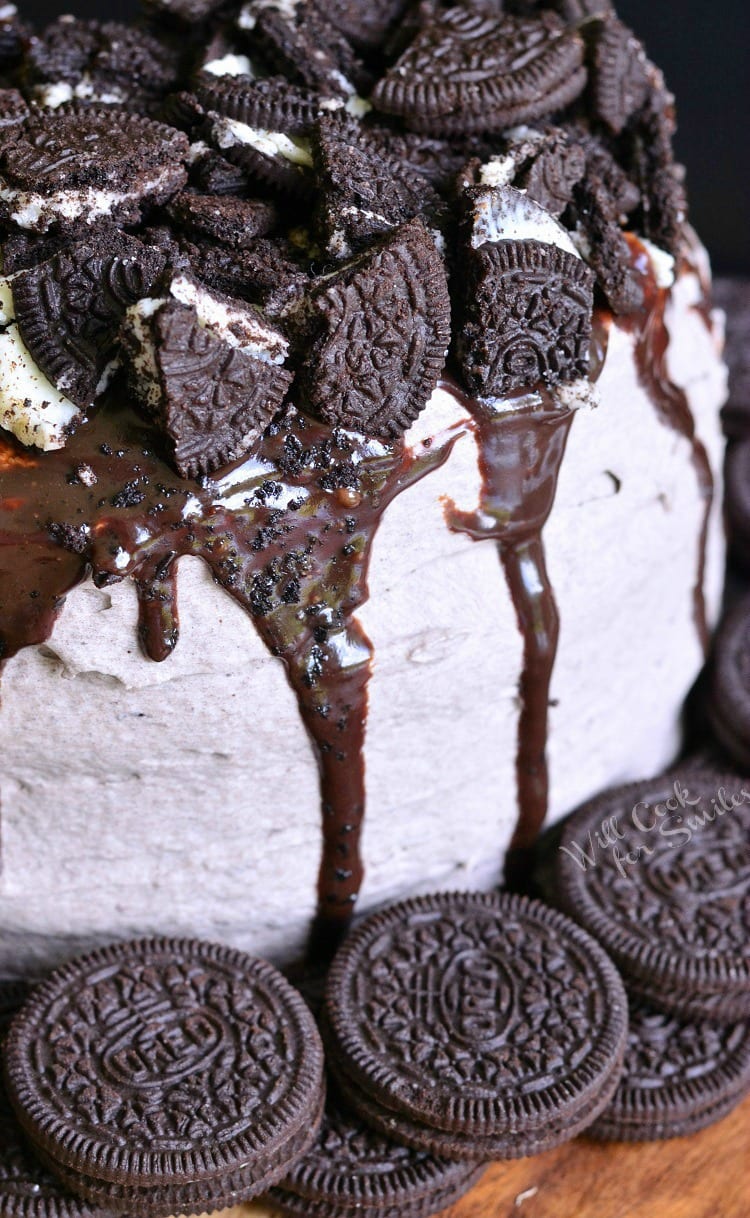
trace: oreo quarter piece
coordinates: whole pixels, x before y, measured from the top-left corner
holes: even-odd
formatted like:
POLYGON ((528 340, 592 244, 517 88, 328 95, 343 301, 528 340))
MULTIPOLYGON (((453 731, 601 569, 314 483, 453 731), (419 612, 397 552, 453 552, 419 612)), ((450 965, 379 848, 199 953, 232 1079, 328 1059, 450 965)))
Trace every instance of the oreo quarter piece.
POLYGON ((393 67, 376 86, 371 99, 378 110, 402 118, 410 129, 438 135, 462 134, 472 132, 497 133, 509 127, 543 117, 571 103, 582 91, 586 82, 583 40, 555 14, 547 11, 536 18, 520 18, 461 7, 436 12, 393 67))
POLYGON ((269 1201, 284 1212, 323 1218, 352 1218, 359 1213, 374 1218, 384 1218, 397 1212, 405 1218, 424 1218, 451 1204, 472 1187, 482 1172, 482 1168, 440 1158, 411 1149, 376 1132, 345 1106, 329 1087, 326 1109, 316 1141, 278 1186, 270 1191, 269 1201))
POLYGON ((186 184, 187 176, 184 166, 190 152, 187 137, 173 128, 114 107, 103 109, 72 105, 53 111, 32 112, 14 138, 0 153, 0 184, 5 218, 20 228, 43 232, 53 225, 110 218, 123 223, 138 221, 143 204, 164 202, 186 184))
POLYGON ((245 249, 251 246, 257 237, 266 235, 275 227, 278 217, 276 209, 272 203, 260 200, 241 199, 230 196, 208 196, 185 190, 176 196, 167 207, 168 214, 178 229, 198 238, 208 238, 234 249, 245 249))
POLYGON ((598 1139, 631 1141, 654 1140, 685 1136, 723 1119, 750 1091, 750 1023, 741 1023, 724 1026, 705 1021, 688 1021, 657 1011, 646 1004, 635 1001, 630 1006, 630 1026, 623 1072, 612 1102, 587 1132, 598 1139))
POLYGON ((679 773, 616 788, 585 804, 567 820, 558 855, 556 883, 559 903, 604 946, 622 972, 633 995, 685 1018, 733 1021, 750 1018, 750 790, 740 777, 693 770, 682 778, 679 773))
POLYGON ((555 246, 536 241, 488 241, 470 250, 465 286, 463 322, 456 346, 463 381, 472 394, 482 397, 502 397, 518 389, 528 388, 541 383, 549 387, 587 375, 592 324, 594 275, 580 258, 555 246))
POLYGON ((300 345, 306 356, 298 375, 302 405, 327 423, 385 439, 398 437, 415 420, 432 394, 444 365, 450 334, 450 304, 444 266, 431 234, 417 218, 396 230, 390 237, 314 289, 303 311, 300 345))
POLYGON ((148 939, 101 949, 60 968, 38 987, 10 1028, 6 1045, 6 1079, 11 1102, 27 1136, 59 1170, 123 1190, 113 1209, 123 1209, 149 1189, 159 1207, 181 1204, 181 1189, 205 1186, 205 1196, 221 1196, 222 1184, 241 1180, 245 1199, 267 1184, 269 1173, 282 1168, 290 1147, 301 1154, 305 1133, 314 1136, 323 1094, 322 1048, 315 1024, 303 1000, 273 967, 231 949, 194 940, 148 939))
POLYGON ((623 986, 611 962, 597 944, 569 919, 535 901, 517 896, 455 893, 410 900, 364 920, 340 950, 331 967, 326 996, 325 1033, 337 1079, 343 1081, 345 1098, 368 1120, 408 1143, 468 1161, 521 1156, 560 1143, 590 1123, 608 1103, 619 1076, 627 1034, 627 1006, 623 986))

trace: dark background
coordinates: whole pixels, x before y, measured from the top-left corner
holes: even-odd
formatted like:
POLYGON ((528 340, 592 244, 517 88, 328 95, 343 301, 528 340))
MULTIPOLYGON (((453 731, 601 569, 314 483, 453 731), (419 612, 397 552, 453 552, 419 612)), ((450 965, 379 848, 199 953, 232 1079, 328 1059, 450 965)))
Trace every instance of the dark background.
MULTIPOLYGON (((643 39, 651 58, 664 70, 668 84, 677 97, 680 126, 677 138, 678 155, 688 168, 692 220, 711 251, 716 269, 750 272, 750 4, 747 0, 693 0, 618 0, 618 13, 643 39)), ((136 11, 136 0, 23 0, 15 0, 24 17, 42 23, 63 12, 108 19, 124 19, 136 11)))

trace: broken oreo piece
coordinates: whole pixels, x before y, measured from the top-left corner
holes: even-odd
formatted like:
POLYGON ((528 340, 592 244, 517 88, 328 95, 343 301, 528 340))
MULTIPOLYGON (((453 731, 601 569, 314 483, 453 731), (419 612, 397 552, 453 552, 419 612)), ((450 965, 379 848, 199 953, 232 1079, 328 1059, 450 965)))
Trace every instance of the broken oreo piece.
POLYGON ((486 242, 471 250, 463 299, 464 319, 457 342, 457 357, 463 381, 470 393, 479 397, 504 397, 513 392, 541 384, 548 387, 588 376, 592 321, 594 275, 581 259, 564 249, 537 241, 502 240, 497 242, 486 242))
POLYGON ((450 306, 445 269, 433 239, 421 220, 415 219, 314 289, 301 313, 300 347, 306 357, 298 375, 301 405, 326 423, 385 439, 395 439, 413 423, 433 392, 443 368, 450 337, 450 306))
POLYGON ((438 135, 478 132, 499 132, 508 127, 545 116, 572 102, 583 90, 586 82, 583 41, 552 12, 545 12, 535 19, 517 18, 457 7, 437 13, 375 88, 371 99, 378 110, 401 117, 409 128, 438 135))
POLYGON ((269 62, 291 79, 328 97, 344 99, 358 91, 362 93, 369 91, 372 81, 368 72, 353 50, 351 45, 335 25, 328 20, 321 9, 305 0, 247 0, 238 17, 238 30, 251 34, 253 42, 269 62))
POLYGON ((222 196, 210 197, 186 191, 177 195, 167 206, 167 213, 182 231, 197 237, 205 237, 235 249, 244 249, 250 247, 257 237, 266 235, 275 227, 278 217, 276 209, 272 203, 259 200, 248 200, 222 196))
POLYGON ((442 201, 425 177, 394 157, 351 118, 330 117, 319 120, 313 143, 318 199, 316 210, 316 227, 322 244, 328 254, 337 259, 349 257, 378 236, 419 215, 429 215, 434 220, 443 209, 442 201))
POLYGON ((142 204, 164 202, 186 184, 187 176, 184 166, 189 148, 186 135, 172 128, 114 107, 104 110, 82 106, 65 106, 54 112, 43 111, 32 113, 24 122, 15 140, 0 152, 0 183, 5 217, 18 227, 44 233, 54 223, 89 222, 105 217, 123 222, 138 221, 142 204))
POLYGON ((640 110, 647 100, 649 88, 649 64, 643 46, 628 27, 616 17, 612 16, 597 26, 594 38, 590 88, 595 116, 615 134, 620 134, 633 114, 640 110))
POLYGON ((130 382, 139 401, 161 427, 176 466, 183 478, 204 475, 245 455, 252 448, 281 405, 293 378, 282 366, 288 351, 286 340, 251 306, 214 293, 183 274, 172 279, 169 298, 142 300, 127 313, 123 339, 130 358, 130 382))
POLYGON ((138 239, 119 232, 64 248, 47 261, 17 274, 11 284, 19 333, 37 365, 59 391, 84 411, 93 403, 111 374, 120 324, 127 308, 145 295, 150 294, 164 269, 165 259, 159 250, 146 248, 138 239))

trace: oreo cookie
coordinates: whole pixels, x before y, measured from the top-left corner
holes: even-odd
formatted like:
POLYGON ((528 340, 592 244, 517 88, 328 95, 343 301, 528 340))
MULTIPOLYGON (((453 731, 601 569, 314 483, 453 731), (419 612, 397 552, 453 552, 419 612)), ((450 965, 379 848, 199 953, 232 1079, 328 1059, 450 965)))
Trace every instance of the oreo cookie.
POLYGON ((302 999, 271 966, 224 947, 187 940, 152 939, 101 949, 62 967, 40 985, 10 1028, 6 1045, 6 1073, 9 1097, 25 1133, 60 1176, 84 1194, 105 1196, 113 1213, 134 1209, 139 1213, 194 1212, 208 1201, 249 1199, 285 1171, 315 1136, 323 1093, 322 1050, 314 1021, 302 999))
POLYGON ((246 249, 260 236, 268 234, 278 223, 278 213, 272 203, 259 200, 243 200, 238 198, 200 195, 190 190, 177 195, 167 206, 167 212, 171 220, 182 231, 199 238, 208 238, 234 249, 246 249))
POLYGON ((558 855, 556 883, 559 903, 605 947, 626 978, 630 993, 682 1018, 731 1022, 750 1017, 750 794, 739 777, 692 769, 611 790, 582 806, 566 823, 558 855))
POLYGON ((254 446, 284 400, 293 376, 282 367, 289 348, 283 336, 249 305, 212 293, 185 275, 172 279, 169 299, 144 300, 128 311, 123 338, 130 357, 130 382, 139 401, 158 423, 174 463, 183 478, 204 475, 245 455, 254 446))
POLYGON ((598 945, 567 918, 535 901, 507 894, 497 896, 453 893, 415 899, 369 917, 353 932, 332 963, 326 995, 325 1028, 330 1063, 346 1099, 373 1126, 424 1151, 468 1161, 519 1157, 557 1145, 589 1125, 609 1103, 619 1077, 627 1036, 627 1003, 619 975, 598 945))
POLYGON ((51 225, 108 218, 122 223, 138 221, 144 204, 164 202, 185 185, 187 176, 184 165, 189 153, 186 135, 158 123, 113 107, 105 110, 67 105, 54 113, 35 112, 26 119, 13 142, 0 151, 0 184, 5 218, 20 228, 44 233, 51 225))
POLYGON ((641 109, 646 102, 649 90, 649 64, 643 47, 629 28, 613 15, 596 25, 591 71, 591 99, 595 117, 617 136, 622 132, 630 118, 641 109))
MULTIPOLYGON (((716 635, 710 671, 708 711, 711 727, 722 748, 745 771, 750 765, 750 598, 744 594, 727 613, 716 635)), ((744 558, 748 525, 746 520, 747 490, 743 481, 748 465, 748 444, 744 441, 730 448, 727 465, 728 512, 733 548, 744 558)))
POLYGON ((371 87, 372 79, 350 44, 333 22, 329 21, 321 8, 304 0, 247 0, 238 17, 238 29, 252 38, 252 45, 258 48, 266 60, 291 80, 317 91, 325 97, 345 99, 356 92, 367 93, 371 87))
POLYGON ((100 393, 116 353, 119 328, 127 308, 151 292, 163 272, 166 262, 160 251, 146 248, 138 239, 116 232, 65 247, 47 261, 18 273, 11 282, 16 318, 21 337, 38 367, 65 396, 85 411, 100 393))
POLYGON ((271 1189, 268 1200, 284 1213, 315 1218, 352 1218, 363 1214, 371 1218, 388 1218, 396 1212, 406 1218, 426 1218, 458 1200, 480 1177, 483 1169, 413 1150, 374 1131, 348 1109, 330 1086, 321 1128, 315 1143, 277 1187, 271 1189))
POLYGON ((418 218, 399 228, 383 242, 334 275, 325 277, 311 293, 296 322, 300 330, 300 348, 305 358, 298 374, 300 404, 332 427, 341 427, 384 439, 396 438, 411 425, 428 401, 443 368, 450 337, 450 304, 444 265, 431 235, 418 218))
POLYGON ((142 29, 115 22, 101 22, 64 16, 47 26, 40 36, 33 39, 24 66, 25 81, 39 104, 52 107, 75 100, 147 110, 176 85, 180 69, 180 58, 174 48, 142 29))
POLYGON ((597 284, 614 313, 624 315, 635 313, 643 304, 643 290, 632 257, 630 247, 620 225, 615 201, 603 181, 591 173, 587 175, 574 190, 576 213, 585 244, 587 259, 596 275, 597 284))
POLYGON ((319 96, 292 86, 282 78, 275 77, 262 81, 252 81, 239 78, 224 78, 196 83, 195 96, 207 115, 201 132, 225 158, 239 166, 250 178, 293 196, 310 193, 313 187, 312 170, 313 163, 310 136, 313 125, 321 112, 319 96))
POLYGON ((222 196, 229 195, 241 198, 252 197, 252 186, 247 174, 241 168, 206 146, 204 150, 197 150, 189 170, 190 183, 201 193, 213 196, 222 196))
POLYGON ((2 6, 0 10, 0 71, 6 71, 17 66, 23 55, 30 38, 30 32, 19 18, 16 6, 10 3, 2 6))
POLYGON ((675 161, 672 143, 675 128, 674 99, 665 86, 662 74, 650 64, 650 79, 647 100, 629 125, 624 138, 628 147, 629 173, 639 186, 641 194, 640 206, 635 218, 637 231, 677 258, 681 257, 685 225, 687 217, 687 200, 684 181, 684 168, 675 161))
POLYGON ((630 1004, 629 1036, 622 1075, 612 1102, 588 1131, 590 1136, 605 1140, 644 1141, 686 1136, 717 1122, 733 1110, 750 1091, 750 1022, 723 1026, 709 1022, 693 1022, 660 1012, 641 1002, 635 1001, 630 1004))
POLYGON ((550 243, 505 239, 468 245, 465 277, 461 289, 462 322, 455 346, 463 383, 472 394, 481 397, 503 397, 517 390, 539 384, 550 387, 588 375, 593 308, 594 275, 579 256, 550 243))
POLYGON ((0 150, 6 145, 13 142, 15 137, 29 113, 29 107, 20 92, 15 89, 0 89, 0 150))
POLYGON ((373 91, 372 100, 378 110, 402 118, 409 128, 437 135, 494 132, 552 114, 578 97, 585 87, 584 47, 580 36, 549 11, 534 19, 490 15, 483 11, 457 7, 436 13, 373 91))
POLYGON ((381 235, 418 215, 428 216, 435 222, 444 210, 441 199, 425 177, 391 155, 353 119, 330 117, 318 121, 313 144, 318 200, 316 210, 316 229, 322 246, 330 256, 339 259, 348 257, 381 235))
POLYGON ((364 52, 376 51, 385 41, 409 5, 409 0, 332 0, 325 8, 327 18, 336 29, 340 30, 352 45, 364 52))
MULTIPOLYGON (((746 436, 750 430, 750 282, 746 279, 721 277, 713 281, 713 295, 715 302, 726 313, 726 339, 725 358, 729 368, 729 400, 723 411, 724 430, 732 439, 746 436)), ((734 487, 730 485, 728 500, 729 511, 733 510, 734 487)), ((733 461, 730 448, 729 463, 733 461)), ((739 495, 736 503, 742 503, 739 495)))

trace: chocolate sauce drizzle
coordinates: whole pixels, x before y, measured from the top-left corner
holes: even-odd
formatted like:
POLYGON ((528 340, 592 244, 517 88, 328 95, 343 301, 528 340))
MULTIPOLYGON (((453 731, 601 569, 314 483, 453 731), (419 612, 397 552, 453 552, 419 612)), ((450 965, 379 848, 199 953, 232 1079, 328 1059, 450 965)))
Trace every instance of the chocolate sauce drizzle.
POLYGON ((315 942, 329 950, 348 924, 364 875, 359 844, 365 803, 364 743, 372 647, 354 614, 367 597, 367 563, 379 522, 393 498, 446 460, 462 429, 435 438, 416 454, 401 441, 386 444, 322 426, 290 407, 266 435, 256 456, 222 473, 220 480, 182 481, 159 455, 159 439, 150 425, 134 413, 119 394, 58 453, 33 454, 5 433, 0 441, 3 530, 0 534, 0 655, 5 661, 22 648, 49 638, 68 593, 89 575, 100 588, 132 575, 139 597, 139 638, 148 657, 159 662, 168 657, 179 639, 175 562, 181 555, 200 555, 216 580, 251 616, 267 649, 282 660, 314 748, 320 772, 323 842, 315 942), (88 467, 85 483, 76 472, 83 463, 88 467))
MULTIPOLYGON (((360 843, 365 804, 364 745, 373 648, 355 616, 368 595, 366 570, 382 512, 397 495, 446 461, 464 426, 437 437, 414 453, 401 441, 387 444, 323 426, 289 406, 265 436, 257 454, 214 477, 197 482, 180 479, 160 455, 158 435, 115 388, 106 405, 59 453, 38 454, 3 434, 0 445, 0 662, 49 637, 69 591, 90 575, 99 588, 131 575, 139 598, 139 638, 148 657, 163 662, 180 637, 175 564, 182 555, 200 555, 218 583, 248 612, 269 652, 282 660, 315 752, 320 774, 323 848, 319 877, 319 905, 311 946, 327 954, 349 924, 363 877, 360 843)), ((450 528, 496 544, 524 640, 517 756, 519 818, 509 857, 510 877, 519 874, 547 814, 548 782, 546 752, 550 685, 556 656, 559 618, 545 562, 542 532, 550 513, 574 413, 541 388, 492 406, 468 399, 450 381, 444 386, 463 399, 479 448, 483 491, 477 512, 445 511, 450 528)), ((664 316, 668 293, 658 288, 644 247, 632 240, 633 259, 644 281, 646 302, 640 315, 617 322, 634 332, 639 373, 661 420, 690 441, 705 508, 694 594, 695 618, 703 642, 708 638, 702 582, 713 479, 685 394, 669 380, 665 363, 669 339, 664 316)), ((597 378, 605 357, 609 315, 598 315, 592 346, 592 380, 597 378)))
POLYGON ((551 512, 574 411, 560 406, 546 389, 487 405, 468 401, 474 422, 483 487, 479 511, 464 513, 449 503, 444 511, 449 528, 468 534, 472 539, 495 541, 524 642, 523 667, 519 685, 520 708, 516 762, 519 817, 506 868, 506 877, 520 883, 524 857, 533 845, 547 815, 549 779, 546 754, 550 684, 557 652, 559 632, 559 615, 546 563, 542 532, 551 512))
POLYGON ((692 460, 703 505, 702 523, 699 535, 696 574, 693 589, 693 616, 703 650, 707 654, 710 638, 704 592, 706 557, 710 516, 714 498, 714 479, 706 448, 696 434, 695 421, 686 393, 670 379, 667 364, 667 355, 670 339, 665 316, 670 293, 667 289, 658 287, 651 258, 636 236, 628 234, 633 263, 639 273, 644 291, 644 305, 639 313, 626 319, 618 319, 618 324, 634 334, 636 363, 640 381, 650 398, 661 421, 690 444, 692 460))

